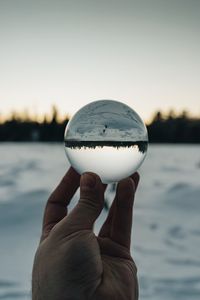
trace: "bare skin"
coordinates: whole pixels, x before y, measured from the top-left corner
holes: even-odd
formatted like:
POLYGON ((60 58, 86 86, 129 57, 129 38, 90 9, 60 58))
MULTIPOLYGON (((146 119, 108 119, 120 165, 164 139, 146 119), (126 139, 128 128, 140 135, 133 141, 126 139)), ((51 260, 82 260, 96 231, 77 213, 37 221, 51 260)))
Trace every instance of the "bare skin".
POLYGON ((35 256, 32 278, 32 300, 103 300, 138 300, 138 291, 137 270, 130 253, 131 232, 132 222, 132 211, 135 193, 139 180, 139 176, 136 172, 130 177, 119 182, 117 188, 116 195, 106 220, 97 237, 93 231, 93 225, 103 208, 104 202, 104 192, 106 187, 97 175, 92 173, 85 173, 80 177, 71 167, 48 200, 44 214, 43 227, 40 243, 35 256), (66 208, 79 186, 80 184, 80 201, 68 215, 66 208))

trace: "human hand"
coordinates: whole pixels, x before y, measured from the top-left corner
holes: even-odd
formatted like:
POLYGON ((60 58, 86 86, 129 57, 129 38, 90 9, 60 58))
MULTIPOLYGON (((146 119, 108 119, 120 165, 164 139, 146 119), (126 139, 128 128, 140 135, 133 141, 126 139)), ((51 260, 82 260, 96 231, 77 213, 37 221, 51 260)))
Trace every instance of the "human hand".
POLYGON ((32 278, 32 300, 109 300, 113 299, 118 300, 138 300, 138 293, 137 270, 130 253, 130 249, 132 218, 132 211, 134 196, 139 180, 139 176, 136 172, 130 177, 119 182, 117 188, 115 197, 106 220, 97 237, 93 232, 93 225, 103 208, 104 202, 104 193, 106 186, 102 184, 100 179, 95 173, 86 173, 81 176, 70 168, 56 189, 51 195, 47 203, 44 215, 42 236, 35 257, 32 278), (80 199, 78 203, 68 215, 66 208, 79 186, 80 183, 80 199))

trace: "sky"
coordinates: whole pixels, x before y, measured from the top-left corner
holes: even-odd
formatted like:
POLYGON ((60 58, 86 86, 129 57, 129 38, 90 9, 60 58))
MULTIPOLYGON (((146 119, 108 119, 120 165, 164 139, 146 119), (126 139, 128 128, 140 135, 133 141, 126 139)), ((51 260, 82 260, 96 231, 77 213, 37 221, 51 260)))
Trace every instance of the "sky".
POLYGON ((0 0, 0 116, 7 115, 12 110, 21 111, 28 110, 32 115, 49 113, 52 105, 56 105, 62 115, 68 114, 72 115, 85 104, 100 99, 112 99, 124 102, 133 108, 147 122, 156 110, 166 111, 173 109, 177 112, 187 110, 196 116, 200 114, 200 33, 200 0, 120 0, 32 0, 0 0))

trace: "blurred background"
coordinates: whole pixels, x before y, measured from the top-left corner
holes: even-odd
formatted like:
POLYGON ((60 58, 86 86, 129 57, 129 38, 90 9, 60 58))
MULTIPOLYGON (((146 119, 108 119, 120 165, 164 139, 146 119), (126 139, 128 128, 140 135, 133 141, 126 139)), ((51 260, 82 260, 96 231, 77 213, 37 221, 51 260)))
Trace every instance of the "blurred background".
MULTIPOLYGON (((31 299, 31 271, 34 254, 38 244, 40 234, 43 210, 47 199, 69 166, 64 150, 63 139, 65 127, 68 121, 79 108, 93 100, 112 99, 124 102, 138 112, 147 125, 150 143, 147 157, 140 170, 141 180, 135 203, 132 244, 132 253, 137 264, 140 287, 140 299, 165 300, 173 299, 192 300, 200 299, 200 214, 200 96, 199 92, 200 46, 200 2, 195 0, 152 0, 130 1, 109 0, 105 1, 77 0, 47 0, 1 0, 0 8, 0 181, 0 299, 31 299)), ((108 213, 104 210, 98 220, 96 226, 96 233, 108 213)), ((111 204, 114 194, 113 188, 108 186, 107 201, 111 204)), ((70 208, 74 206, 78 198, 78 192, 72 201, 70 208)))

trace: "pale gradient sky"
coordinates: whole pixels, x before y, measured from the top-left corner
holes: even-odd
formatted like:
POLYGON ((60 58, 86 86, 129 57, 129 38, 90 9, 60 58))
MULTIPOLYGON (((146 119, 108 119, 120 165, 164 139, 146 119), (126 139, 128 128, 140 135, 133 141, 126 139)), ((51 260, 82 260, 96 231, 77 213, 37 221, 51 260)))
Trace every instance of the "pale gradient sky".
POLYGON ((148 120, 154 110, 158 109, 167 110, 173 107, 177 112, 183 109, 187 109, 196 115, 200 113, 200 0, 140 0, 136 1, 120 0, 53 0, 0 0, 0 115, 5 114, 14 109, 21 110, 26 108, 38 113, 49 112, 51 105, 55 103, 63 114, 68 113, 72 114, 82 106, 91 101, 101 99, 114 99, 125 102, 137 111, 143 119, 148 120))

